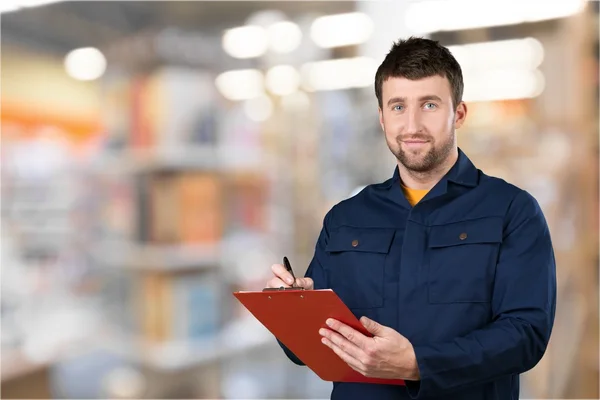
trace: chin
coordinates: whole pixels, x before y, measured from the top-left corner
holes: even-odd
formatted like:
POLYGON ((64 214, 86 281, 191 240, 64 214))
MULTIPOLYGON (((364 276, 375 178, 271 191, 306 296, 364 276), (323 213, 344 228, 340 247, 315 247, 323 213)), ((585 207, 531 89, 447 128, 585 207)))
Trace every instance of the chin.
POLYGON ((425 172, 430 171, 431 167, 422 162, 411 162, 404 165, 409 170, 417 172, 425 172))
POLYGON ((410 157, 421 160, 425 158, 425 157, 430 151, 430 149, 420 148, 415 148, 413 149, 409 149, 404 151, 405 155, 407 155, 410 159, 410 157))
POLYGON ((428 152, 418 151, 416 153, 411 151, 412 152, 405 152, 397 155, 397 158, 403 166, 404 165, 407 169, 417 172, 425 172, 431 169, 431 165, 427 162, 427 158, 428 152))

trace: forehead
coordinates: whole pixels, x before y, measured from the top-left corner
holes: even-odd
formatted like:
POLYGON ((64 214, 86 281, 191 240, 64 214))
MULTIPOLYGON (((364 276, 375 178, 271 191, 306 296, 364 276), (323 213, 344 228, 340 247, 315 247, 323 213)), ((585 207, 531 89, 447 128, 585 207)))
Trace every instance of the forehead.
POLYGON ((430 95, 436 95, 443 99, 451 99, 451 93, 449 81, 444 77, 437 75, 416 80, 412 80, 401 77, 391 77, 384 81, 382 85, 382 100, 384 102, 393 97, 417 98, 421 96, 430 95))

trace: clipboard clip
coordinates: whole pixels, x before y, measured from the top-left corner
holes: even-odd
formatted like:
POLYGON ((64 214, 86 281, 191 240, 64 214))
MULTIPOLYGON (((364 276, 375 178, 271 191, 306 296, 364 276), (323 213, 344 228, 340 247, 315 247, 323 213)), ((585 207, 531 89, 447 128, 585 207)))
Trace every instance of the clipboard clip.
POLYGON ((303 287, 290 287, 288 288, 284 287, 281 287, 277 288, 265 288, 264 287, 263 292, 270 291, 281 291, 292 290, 299 291, 303 291, 306 289, 303 287))

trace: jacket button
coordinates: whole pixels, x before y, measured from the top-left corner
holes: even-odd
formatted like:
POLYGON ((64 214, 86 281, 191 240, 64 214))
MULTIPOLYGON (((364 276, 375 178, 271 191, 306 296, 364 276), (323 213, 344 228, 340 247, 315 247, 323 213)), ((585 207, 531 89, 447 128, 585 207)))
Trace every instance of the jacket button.
POLYGON ((467 234, 466 233, 462 233, 459 235, 459 239, 461 240, 465 240, 467 238, 467 234))
POLYGON ((357 240, 353 240, 351 244, 353 248, 354 247, 357 247, 359 243, 359 241, 357 240))

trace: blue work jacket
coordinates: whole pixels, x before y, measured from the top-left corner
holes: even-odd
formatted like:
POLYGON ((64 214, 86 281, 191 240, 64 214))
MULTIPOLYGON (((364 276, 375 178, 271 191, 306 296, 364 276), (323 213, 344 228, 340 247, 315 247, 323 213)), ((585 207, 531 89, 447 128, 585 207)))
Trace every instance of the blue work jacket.
MULTIPOLYGON (((332 288, 357 317, 366 316, 401 333, 413 344, 420 373, 420 380, 400 386, 337 382, 333 384, 332 399, 510 400, 519 398, 519 375, 535 366, 546 350, 554 321, 556 297, 555 259, 547 223, 537 202, 529 193, 501 179, 488 176, 476 168, 459 148, 459 158, 451 170, 412 208, 403 194, 397 167, 392 178, 382 183, 368 186, 357 195, 334 206, 326 215, 313 258, 305 274, 314 280, 315 289, 332 288)), ((282 345, 289 358, 302 366, 301 361, 282 345)), ((322 351, 332 351, 324 345, 322 351)))

